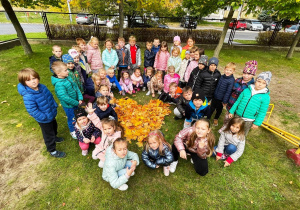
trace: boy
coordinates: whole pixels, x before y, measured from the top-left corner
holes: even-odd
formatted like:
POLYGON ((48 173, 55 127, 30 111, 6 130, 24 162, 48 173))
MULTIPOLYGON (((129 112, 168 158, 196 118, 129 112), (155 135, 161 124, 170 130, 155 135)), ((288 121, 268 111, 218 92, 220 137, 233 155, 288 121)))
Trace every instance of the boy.
POLYGON ((206 69, 207 68, 208 56, 204 55, 201 55, 200 60, 199 58, 198 66, 192 70, 192 71, 190 75, 189 82, 188 80, 187 86, 192 87, 190 88, 195 89, 195 84, 199 82, 200 77, 200 73, 206 69))
MULTIPOLYGON (((149 67, 146 68, 145 73, 143 76, 143 83, 144 81, 143 85, 144 87, 143 86, 143 91, 146 91, 146 88, 149 87, 148 83, 150 83, 153 73, 153 68, 149 66, 149 67)), ((146 94, 146 95, 150 95, 150 88, 147 93, 146 94)))
POLYGON ((107 76, 106 76, 109 80, 112 85, 112 88, 118 88, 119 92, 119 94, 122 94, 122 89, 114 73, 114 69, 113 68, 109 68, 107 71, 107 76))
POLYGON ((246 136, 251 128, 255 129, 262 124, 267 112, 269 105, 270 99, 268 86, 271 80, 272 73, 268 71, 269 72, 263 72, 259 74, 254 84, 252 84, 246 89, 242 92, 230 110, 229 118, 232 118, 234 114, 244 119, 245 123, 244 130, 246 136))
POLYGON ((208 101, 202 91, 196 90, 193 94, 191 100, 188 104, 185 110, 185 117, 184 128, 186 128, 191 127, 192 123, 197 120, 204 117, 205 116, 209 116, 210 112, 210 108, 208 105, 208 101))
POLYGON ((118 75, 118 81, 120 81, 121 74, 122 70, 125 70, 130 69, 131 61, 130 52, 125 46, 125 39, 121 37, 117 39, 119 40, 118 41, 119 49, 116 50, 117 52, 118 57, 119 61, 117 65, 118 75))
POLYGON ((146 42, 146 50, 144 52, 144 70, 145 74, 146 72, 147 67, 153 67, 155 58, 155 53, 151 50, 152 46, 152 42, 146 42))
POLYGON ((108 102, 108 99, 104 96, 100 96, 93 105, 94 110, 95 108, 95 113, 99 118, 101 120, 105 118, 109 118, 118 121, 118 119, 117 115, 115 111, 112 107, 108 102))
POLYGON ((126 45, 126 47, 129 51, 130 52, 131 64, 130 68, 128 69, 129 71, 129 73, 131 76, 136 68, 140 68, 141 64, 141 51, 139 46, 137 45, 136 44, 136 40, 135 36, 130 36, 129 39, 129 44, 126 45))
POLYGON ((159 99, 164 102, 168 102, 168 103, 176 105, 180 96, 182 92, 182 90, 178 85, 176 82, 171 82, 169 85, 169 92, 167 93, 163 91, 158 98, 159 99))
POLYGON ((57 104, 54 99, 51 93, 45 85, 39 83, 40 78, 37 72, 30 68, 25 68, 19 72, 18 77, 19 83, 17 87, 20 94, 23 98, 25 107, 27 111, 39 124, 41 128, 45 144, 50 155, 54 157, 60 158, 65 157, 66 153, 56 150, 56 143, 61 143, 64 139, 57 136, 57 123, 55 118, 57 114, 57 104))
POLYGON ((155 55, 154 55, 155 57, 160 48, 160 40, 157 38, 155 38, 153 42, 153 46, 151 50, 152 51, 153 51, 155 55))
POLYGON ((223 108, 223 106, 226 106, 228 102, 232 89, 235 79, 233 75, 235 71, 236 66, 235 63, 231 62, 225 66, 224 73, 224 75, 222 75, 217 85, 216 89, 214 93, 214 96, 211 103, 211 113, 210 117, 216 109, 216 113, 215 115, 213 124, 214 126, 218 126, 218 120, 222 112, 223 108))
POLYGON ((52 68, 55 74, 51 77, 51 81, 55 88, 55 92, 67 116, 68 125, 72 138, 77 139, 76 136, 74 126, 75 121, 74 120, 74 110, 78 108, 78 106, 82 103, 83 97, 78 86, 74 83, 72 79, 69 75, 69 73, 67 69, 67 65, 60 61, 57 61, 53 63, 52 68))
POLYGON ((179 98, 176 106, 177 106, 174 110, 174 115, 175 115, 174 119, 176 120, 181 119, 184 115, 185 117, 185 109, 189 102, 190 102, 192 95, 192 91, 191 87, 187 86, 182 89, 182 94, 179 98))
POLYGON ((52 53, 54 54, 50 57, 49 58, 50 66, 50 70, 53 74, 54 73, 52 69, 52 66, 53 62, 58 61, 62 61, 62 51, 60 46, 56 45, 55 44, 52 48, 52 53))
MULTIPOLYGON (((87 60, 86 51, 87 48, 85 40, 81 38, 77 38, 76 41, 76 42, 80 49, 80 54, 79 52, 80 58, 80 62, 82 62, 84 66, 85 67, 82 67, 86 72, 88 75, 91 71, 91 70, 87 60)), ((71 47, 73 48, 74 50, 75 48, 72 47, 75 47, 76 46, 71 47)))

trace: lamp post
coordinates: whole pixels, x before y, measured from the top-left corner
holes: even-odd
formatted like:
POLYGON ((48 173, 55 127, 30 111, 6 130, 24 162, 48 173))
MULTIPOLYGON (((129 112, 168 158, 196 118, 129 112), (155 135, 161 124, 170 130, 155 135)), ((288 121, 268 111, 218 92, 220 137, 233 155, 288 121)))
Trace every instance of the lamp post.
POLYGON ((70 6, 70 1, 72 0, 67 0, 68 7, 70 19, 70 25, 72 22, 72 16, 70 6))

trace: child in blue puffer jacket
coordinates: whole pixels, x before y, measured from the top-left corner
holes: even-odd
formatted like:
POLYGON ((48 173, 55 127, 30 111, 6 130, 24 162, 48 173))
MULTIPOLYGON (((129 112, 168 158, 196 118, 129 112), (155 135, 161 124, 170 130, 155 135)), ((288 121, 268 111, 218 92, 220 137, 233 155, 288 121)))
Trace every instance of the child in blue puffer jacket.
POLYGON ((25 68, 19 72, 18 77, 19 82, 18 87, 18 91, 23 98, 25 107, 27 111, 39 124, 41 128, 44 140, 47 150, 51 156, 61 158, 65 156, 65 152, 57 151, 56 148, 56 143, 59 143, 63 141, 63 138, 57 137, 57 123, 55 118, 57 114, 57 104, 54 99, 51 93, 45 85, 39 83, 40 78, 37 72, 30 68, 25 68))
POLYGON ((166 142, 164 137, 161 131, 159 130, 155 130, 151 132, 150 132, 146 140, 146 142, 144 150, 142 153, 142 159, 146 166, 153 169, 157 168, 161 165, 163 166, 164 176, 169 176, 170 169, 170 165, 173 161, 174 160, 172 152, 171 145, 167 142, 166 142))

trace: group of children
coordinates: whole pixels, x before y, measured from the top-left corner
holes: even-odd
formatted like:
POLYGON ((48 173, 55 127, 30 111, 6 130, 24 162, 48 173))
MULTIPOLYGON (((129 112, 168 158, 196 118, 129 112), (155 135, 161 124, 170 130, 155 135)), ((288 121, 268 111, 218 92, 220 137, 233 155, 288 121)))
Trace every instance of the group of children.
MULTIPOLYGON (((126 141, 123 137, 123 129, 118 122, 118 117, 114 109, 117 105, 111 88, 117 88, 119 93, 123 95, 137 91, 149 89, 146 95, 155 96, 155 90, 159 93, 159 99, 176 105, 174 112, 176 120, 184 118, 184 128, 176 136, 172 145, 165 140, 164 135, 160 130, 151 131, 146 139, 142 159, 146 166, 153 169, 163 167, 164 174, 168 176, 176 170, 179 156, 185 160, 189 154, 196 172, 202 176, 208 174, 208 166, 207 157, 215 155, 217 161, 221 159, 225 160, 224 168, 229 166, 243 154, 246 137, 250 129, 260 126, 266 114, 270 99, 268 86, 272 76, 271 72, 263 72, 254 80, 258 63, 254 60, 246 62, 242 77, 235 80, 233 75, 236 65, 232 62, 226 65, 223 76, 218 70, 218 59, 214 57, 210 59, 204 54, 204 50, 196 47, 193 39, 189 38, 185 47, 180 47, 180 37, 174 37, 174 44, 171 49, 171 57, 166 42, 161 42, 156 38, 153 43, 147 41, 144 56, 144 71, 141 71, 141 53, 134 37, 130 36, 127 46, 123 38, 119 38, 117 49, 113 50, 114 44, 111 40, 105 40, 105 50, 101 53, 98 39, 93 36, 87 46, 83 39, 76 39, 77 44, 70 49, 67 54, 62 55, 62 50, 58 45, 53 46, 53 55, 49 59, 50 63, 51 81, 55 88, 55 92, 66 114, 71 136, 78 141, 83 156, 87 156, 90 143, 96 144, 92 154, 92 159, 99 159, 98 167, 103 168, 102 178, 109 182, 113 188, 124 190, 128 189, 127 180, 134 175, 136 167, 140 162, 137 154, 128 150, 126 141), (224 106, 227 110, 222 128, 218 131, 221 135, 216 147, 215 138, 210 125, 210 118, 216 110, 213 123, 216 127, 224 106)), ((64 157, 66 153, 56 150, 56 143, 62 142, 63 138, 57 136, 57 105, 50 91, 43 85, 39 83, 40 78, 38 73, 29 67, 19 71, 18 77, 19 81, 18 90, 23 97, 25 106, 30 115, 34 117, 40 125, 48 153, 55 157, 64 157)))

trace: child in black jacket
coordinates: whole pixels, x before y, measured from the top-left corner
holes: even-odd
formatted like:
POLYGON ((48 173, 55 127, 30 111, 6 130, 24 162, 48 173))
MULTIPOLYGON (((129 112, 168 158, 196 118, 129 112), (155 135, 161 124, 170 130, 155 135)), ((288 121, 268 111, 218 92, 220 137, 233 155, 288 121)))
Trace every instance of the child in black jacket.
POLYGON ((100 96, 94 104, 93 107, 96 110, 94 111, 99 118, 101 120, 105 118, 110 118, 110 119, 118 121, 118 118, 116 113, 112 107, 108 102, 108 99, 104 96, 100 96))
POLYGON ((152 42, 146 42, 146 50, 144 52, 144 72, 146 75, 146 68, 149 67, 153 67, 155 58, 155 54, 153 50, 152 52, 152 42))
POLYGON ((185 116, 185 111, 186 107, 190 101, 192 97, 192 92, 193 94, 191 87, 187 86, 182 89, 182 94, 179 98, 177 103, 177 107, 174 110, 174 115, 175 115, 174 119, 176 120, 180 119, 185 116))

